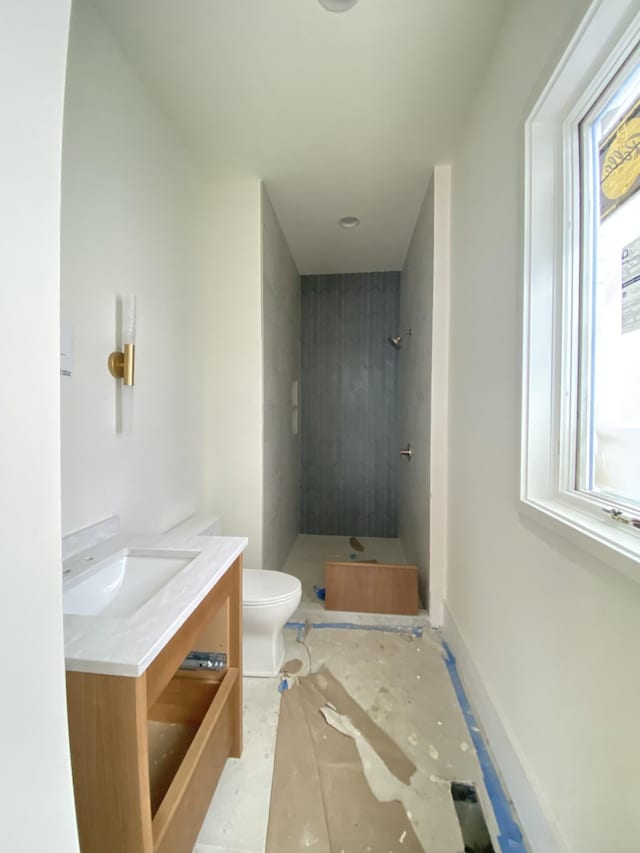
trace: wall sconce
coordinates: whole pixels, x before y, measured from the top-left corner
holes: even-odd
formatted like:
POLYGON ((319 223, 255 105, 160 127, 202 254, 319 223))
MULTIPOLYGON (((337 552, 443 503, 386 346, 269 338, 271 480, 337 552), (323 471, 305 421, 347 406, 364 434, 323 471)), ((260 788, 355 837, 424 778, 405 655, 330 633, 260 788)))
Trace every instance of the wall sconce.
POLYGON ((121 340, 122 350, 112 352, 108 358, 108 368, 113 378, 122 379, 122 383, 118 389, 116 430, 127 434, 131 431, 133 402, 133 390, 135 375, 135 343, 136 321, 136 302, 134 294, 129 294, 121 300, 121 340))

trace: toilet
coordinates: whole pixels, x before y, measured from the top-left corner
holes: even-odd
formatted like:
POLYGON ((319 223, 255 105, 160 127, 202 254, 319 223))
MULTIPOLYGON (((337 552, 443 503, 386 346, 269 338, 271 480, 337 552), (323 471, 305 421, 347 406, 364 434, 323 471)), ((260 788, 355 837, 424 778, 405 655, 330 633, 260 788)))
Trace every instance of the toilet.
MULTIPOLYGON (((284 661, 283 628, 301 602, 302 589, 300 580, 292 575, 277 571, 243 568, 243 676, 272 677, 278 674, 284 661)), ((179 536, 207 535, 216 536, 222 535, 220 516, 194 516, 168 531, 179 536)))
POLYGON ((248 569, 243 569, 243 674, 249 676, 272 677, 278 674, 284 661, 283 627, 293 614, 300 603, 302 591, 300 580, 292 575, 277 571, 248 569))

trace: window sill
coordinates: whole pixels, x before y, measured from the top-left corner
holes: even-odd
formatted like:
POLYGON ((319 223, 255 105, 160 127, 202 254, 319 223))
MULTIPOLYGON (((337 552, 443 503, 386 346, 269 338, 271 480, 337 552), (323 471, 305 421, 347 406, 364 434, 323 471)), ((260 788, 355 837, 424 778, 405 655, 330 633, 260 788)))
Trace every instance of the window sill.
POLYGON ((640 535, 635 531, 629 529, 605 517, 601 520, 588 513, 575 508, 559 497, 555 499, 521 499, 520 504, 523 514, 536 521, 558 534, 586 553, 618 571, 636 583, 640 583, 640 535))

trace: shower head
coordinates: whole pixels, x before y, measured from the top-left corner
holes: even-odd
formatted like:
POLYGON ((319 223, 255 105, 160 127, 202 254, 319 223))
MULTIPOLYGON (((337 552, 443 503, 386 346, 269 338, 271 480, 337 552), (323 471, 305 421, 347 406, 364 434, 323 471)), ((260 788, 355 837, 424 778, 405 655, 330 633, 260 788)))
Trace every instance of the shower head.
POLYGON ((412 335, 412 331, 410 328, 407 332, 402 335, 387 338, 389 342, 394 348, 398 349, 402 349, 402 341, 403 337, 412 335))

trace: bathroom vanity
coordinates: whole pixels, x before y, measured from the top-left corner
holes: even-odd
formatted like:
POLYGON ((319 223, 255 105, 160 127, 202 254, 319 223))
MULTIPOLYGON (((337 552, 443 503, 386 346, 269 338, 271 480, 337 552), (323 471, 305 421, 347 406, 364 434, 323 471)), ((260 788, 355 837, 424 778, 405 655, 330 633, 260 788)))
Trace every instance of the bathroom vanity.
MULTIPOLYGON (((242 755, 242 680, 241 676, 242 554, 247 540, 222 538, 188 543, 196 549, 178 552, 191 555, 191 562, 131 615, 65 614, 65 640, 70 747, 81 853, 191 853, 227 757, 242 755), (226 652, 228 666, 223 671, 179 669, 190 650, 226 652)), ((161 553, 138 550, 131 554, 161 553)))

